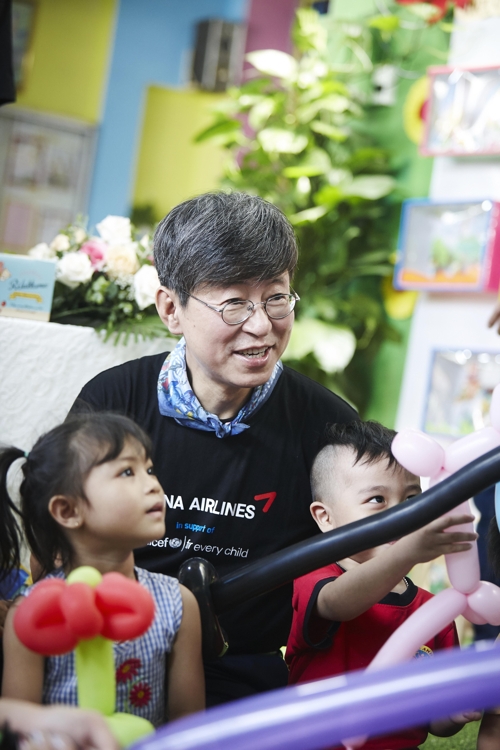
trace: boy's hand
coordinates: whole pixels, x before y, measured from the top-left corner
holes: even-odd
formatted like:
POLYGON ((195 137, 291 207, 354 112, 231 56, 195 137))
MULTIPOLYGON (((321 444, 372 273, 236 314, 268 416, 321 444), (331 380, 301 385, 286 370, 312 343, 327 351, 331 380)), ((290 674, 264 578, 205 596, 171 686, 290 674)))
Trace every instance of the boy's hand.
POLYGON ((467 514, 453 516, 444 516, 432 522, 426 526, 402 538, 393 544, 393 550, 408 556, 409 561, 413 564, 430 561, 440 556, 469 550, 478 536, 474 531, 446 531, 448 528, 470 523, 474 520, 474 516, 467 514))
POLYGON ((482 716, 482 711, 471 711, 473 710, 455 714, 444 719, 432 721, 429 727, 429 731, 436 736, 443 737, 448 737, 452 736, 462 729, 463 726, 468 723, 474 721, 479 721, 482 716))

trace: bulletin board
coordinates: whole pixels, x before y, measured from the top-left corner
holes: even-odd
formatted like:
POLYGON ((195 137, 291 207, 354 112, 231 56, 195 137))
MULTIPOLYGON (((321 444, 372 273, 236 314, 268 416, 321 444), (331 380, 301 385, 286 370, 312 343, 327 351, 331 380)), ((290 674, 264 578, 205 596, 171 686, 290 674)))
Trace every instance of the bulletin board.
POLYGON ((0 112, 0 252, 25 252, 39 242, 49 242, 61 228, 75 219, 77 215, 86 213, 88 196, 95 148, 96 130, 94 126, 76 120, 44 114, 12 106, 3 108, 0 112))

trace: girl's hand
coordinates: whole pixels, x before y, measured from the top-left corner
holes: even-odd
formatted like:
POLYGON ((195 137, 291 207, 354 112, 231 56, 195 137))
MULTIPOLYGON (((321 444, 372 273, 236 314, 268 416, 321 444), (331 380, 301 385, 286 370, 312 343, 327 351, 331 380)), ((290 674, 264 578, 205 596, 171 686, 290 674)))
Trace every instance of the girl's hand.
POLYGON ((393 546, 394 552, 399 552, 408 557, 409 562, 413 564, 430 561, 440 556, 469 550, 478 536, 476 532, 458 531, 446 531, 448 528, 464 524, 471 523, 474 519, 473 515, 465 514, 458 516, 444 516, 432 522, 426 526, 398 540, 393 546))
POLYGON ((0 724, 8 723, 11 730, 21 734, 20 750, 90 750, 118 750, 118 745, 102 716, 96 712, 65 706, 40 706, 17 700, 1 699, 0 704, 0 724))

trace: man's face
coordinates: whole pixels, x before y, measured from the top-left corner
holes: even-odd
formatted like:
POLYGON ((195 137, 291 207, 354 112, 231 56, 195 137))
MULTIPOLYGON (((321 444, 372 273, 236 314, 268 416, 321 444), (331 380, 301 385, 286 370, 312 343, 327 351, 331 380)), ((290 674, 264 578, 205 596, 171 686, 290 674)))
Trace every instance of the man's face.
POLYGON ((184 307, 176 305, 174 327, 169 324, 171 332, 184 335, 186 342, 186 362, 193 391, 203 403, 203 394, 219 393, 223 401, 246 400, 250 391, 268 380, 288 343, 294 319, 293 313, 282 319, 270 319, 260 303, 275 295, 290 293, 289 276, 286 272, 277 278, 260 282, 244 282, 225 287, 198 287, 193 293, 198 299, 190 297, 184 307), (257 305, 248 319, 237 325, 226 325, 219 313, 208 308, 206 304, 220 309, 227 301, 250 300, 257 305))

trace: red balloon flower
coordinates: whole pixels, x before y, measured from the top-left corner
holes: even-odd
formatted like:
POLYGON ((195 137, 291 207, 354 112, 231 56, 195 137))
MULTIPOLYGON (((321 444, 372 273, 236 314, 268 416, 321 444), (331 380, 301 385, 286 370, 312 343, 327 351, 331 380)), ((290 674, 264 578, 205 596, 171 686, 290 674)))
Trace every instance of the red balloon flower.
POLYGON ((111 640, 128 640, 137 638, 147 630, 153 621, 155 612, 154 600, 144 587, 118 573, 107 573, 95 588, 81 582, 68 584, 60 579, 47 579, 37 584, 32 592, 18 607, 14 616, 14 627, 19 640, 29 649, 40 654, 50 656, 61 655, 74 649, 80 640, 93 638, 99 634, 111 640))

